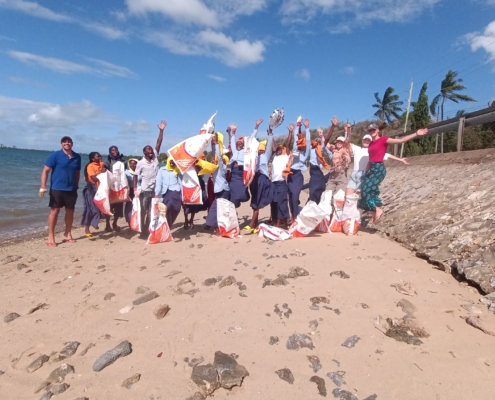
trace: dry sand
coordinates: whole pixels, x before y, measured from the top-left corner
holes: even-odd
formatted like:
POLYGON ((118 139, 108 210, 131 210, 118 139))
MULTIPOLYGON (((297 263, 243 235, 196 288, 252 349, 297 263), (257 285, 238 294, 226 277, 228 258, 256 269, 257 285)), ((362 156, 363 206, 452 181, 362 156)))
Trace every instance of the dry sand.
MULTIPOLYGON (((310 378, 315 375, 325 379, 328 399, 337 386, 325 375, 330 372, 345 371, 343 388, 362 400, 375 393, 378 399, 492 399, 495 387, 495 338, 467 324, 463 318, 471 315, 462 306, 474 305, 482 311, 481 320, 486 328, 495 331, 495 316, 479 303, 480 296, 474 288, 466 287, 398 245, 372 232, 361 232, 353 238, 340 234, 313 234, 309 237, 270 244, 253 235, 236 239, 214 238, 202 230, 203 214, 197 214, 195 230, 183 231, 181 216, 172 229, 176 242, 148 245, 127 229, 118 234, 97 233, 93 239, 84 238, 81 228, 75 230, 76 244, 61 244, 55 249, 45 247, 45 240, 37 239, 2 247, 0 258, 19 255, 22 259, 1 266, 2 291, 0 309, 4 316, 14 311, 21 316, 10 323, 1 321, 0 391, 2 399, 39 399, 44 391, 34 395, 34 389, 62 362, 49 361, 32 374, 25 371, 26 366, 41 354, 50 355, 61 350, 67 342, 78 340, 81 344, 75 355, 63 361, 75 367, 75 373, 66 377, 67 391, 53 398, 64 400, 86 397, 92 400, 131 399, 185 399, 199 390, 190 378, 192 369, 184 359, 204 357, 204 364, 212 362, 216 350, 239 355, 237 361, 250 372, 241 386, 230 391, 221 388, 214 393, 215 399, 320 399, 317 388, 310 378), (399 318, 405 315, 396 305, 404 297, 417 307, 416 318, 431 336, 418 346, 397 341, 384 335, 384 319, 379 326, 374 322, 377 316, 399 318), (132 353, 97 373, 92 368, 97 357, 125 340, 132 344, 132 353), (310 275, 288 280, 289 285, 261 287, 265 278, 274 278, 297 266, 307 269, 310 275), (242 298, 238 286, 203 286, 202 281, 219 275, 232 275, 247 287, 242 298), (118 312, 141 295, 135 292, 140 285, 160 294, 155 300, 136 306, 125 315, 118 312), (285 344, 293 333, 306 334, 312 338, 314 349, 288 350, 285 344), (193 295, 172 295, 172 287, 186 276, 195 283, 182 285, 183 290, 200 289, 193 295), (391 283, 412 282, 418 295, 408 296, 398 293, 391 283), (293 385, 281 380, 274 372, 289 367, 295 378, 293 385), (157 320, 152 311, 160 304, 167 304, 172 308, 165 318, 157 320), (310 297, 326 296, 331 302, 312 311, 310 297), (142 378, 129 389, 121 387, 121 383, 137 372, 142 378), (319 356, 322 368, 316 373, 310 368, 309 355, 319 356), (353 348, 344 347, 341 343, 354 334, 361 338, 353 348), (276 305, 285 313, 284 304, 292 311, 288 318, 273 311, 276 305), (345 279, 329 274, 336 270, 344 270, 351 278, 345 279), (41 303, 49 305, 28 315, 28 311, 41 303), (279 344, 269 345, 270 336, 278 336, 279 344), (91 342, 95 344, 84 356, 79 355, 91 342), (296 249, 306 253, 301 257, 289 254, 296 249), (316 319, 319 327, 312 331, 308 325, 316 319), (109 292, 116 294, 111 300, 103 300, 109 292), (29 267, 17 270, 18 263, 24 263, 29 267), (182 271, 176 275, 167 277, 173 270, 182 271)), ((251 213, 247 204, 239 209, 240 218, 251 213)), ((267 208, 260 215, 267 218, 267 208)))

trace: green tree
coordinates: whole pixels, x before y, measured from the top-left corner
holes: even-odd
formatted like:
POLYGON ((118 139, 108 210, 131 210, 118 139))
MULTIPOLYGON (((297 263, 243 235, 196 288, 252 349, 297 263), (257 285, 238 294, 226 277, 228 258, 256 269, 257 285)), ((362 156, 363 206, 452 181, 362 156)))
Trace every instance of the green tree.
POLYGON ((399 113, 403 110, 400 106, 404 103, 399 100, 399 96, 392 94, 395 90, 391 87, 388 87, 386 90, 382 99, 380 99, 378 92, 374 94, 377 103, 373 104, 373 107, 378 109, 374 115, 380 119, 380 121, 385 122, 385 119, 388 123, 392 123, 392 116, 399 120, 400 116, 399 113))
POLYGON ((455 93, 466 89, 466 87, 462 84, 463 80, 461 79, 457 79, 458 72, 456 71, 449 70, 445 78, 441 83, 440 94, 435 97, 432 102, 430 106, 431 115, 436 116, 437 112, 437 105, 441 99, 441 120, 445 119, 444 118, 444 108, 445 100, 450 100, 456 103, 459 103, 459 101, 472 102, 477 101, 469 96, 457 93, 455 93))

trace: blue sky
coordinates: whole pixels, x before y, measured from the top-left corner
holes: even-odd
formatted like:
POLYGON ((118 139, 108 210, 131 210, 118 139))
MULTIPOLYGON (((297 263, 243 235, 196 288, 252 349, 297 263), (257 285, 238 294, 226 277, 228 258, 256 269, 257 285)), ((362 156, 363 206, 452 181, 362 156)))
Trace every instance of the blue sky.
MULTIPOLYGON (((423 82, 428 81, 430 101, 437 93, 448 68, 456 69, 468 88, 465 93, 475 98, 477 103, 446 105, 446 116, 461 108, 481 108, 495 98, 495 0, 229 0, 38 0, 0 0, 0 144, 54 150, 63 134, 73 135, 76 150, 105 152, 114 143, 126 154, 139 154, 144 145, 155 143, 157 131, 156 124, 164 118, 168 123, 162 152, 189 136, 197 134, 203 123, 218 109, 217 130, 224 130, 231 122, 238 123, 240 133, 250 133, 257 118, 267 119, 275 107, 285 107, 287 123, 302 114, 311 120, 311 126, 327 126, 335 113, 341 120, 361 120, 373 117, 374 92, 382 94, 389 85, 406 101, 411 76, 415 81, 414 101, 423 82)), ((286 133, 282 126, 277 133, 286 133)))

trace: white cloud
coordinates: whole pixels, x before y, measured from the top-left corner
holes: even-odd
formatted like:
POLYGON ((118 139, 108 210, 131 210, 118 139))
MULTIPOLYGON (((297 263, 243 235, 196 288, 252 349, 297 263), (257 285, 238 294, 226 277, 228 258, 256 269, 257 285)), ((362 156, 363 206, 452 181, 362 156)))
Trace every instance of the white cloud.
POLYGON ((482 33, 478 32, 474 32, 466 35, 466 39, 470 45, 473 52, 482 49, 487 52, 490 60, 495 61, 495 21, 492 21, 485 29, 482 33))
POLYGON ((73 22, 73 18, 53 11, 35 2, 28 1, 22 0, 0 0, 0 7, 14 10, 19 11, 32 16, 39 18, 60 22, 73 22))
POLYGON ((297 75, 297 76, 306 81, 309 81, 311 76, 309 70, 305 68, 304 68, 298 72, 297 75))
POLYGON ((81 23, 82 26, 88 30, 106 38, 112 40, 121 39, 126 37, 127 33, 117 28, 111 26, 98 23, 81 23))
POLYGON ((91 74, 103 77, 117 77, 132 78, 136 77, 136 74, 127 68, 120 66, 101 60, 90 58, 87 59, 96 66, 90 66, 56 58, 43 56, 30 53, 11 50, 7 52, 9 56, 21 62, 32 65, 39 66, 57 72, 65 74, 72 74, 76 73, 91 74))
POLYGON ((141 119, 136 122, 128 121, 124 121, 124 122, 121 129, 119 133, 126 135, 133 135, 139 133, 139 134, 152 132, 151 131, 151 124, 150 124, 146 121, 141 119))
POLYGON ((18 84, 23 84, 27 85, 34 86, 41 89, 46 89, 50 86, 47 84, 31 80, 31 79, 18 76, 10 76, 8 79, 10 82, 18 84))
POLYGON ((219 76, 213 75, 207 75, 208 78, 215 80, 218 82, 224 82, 227 80, 224 78, 219 76))

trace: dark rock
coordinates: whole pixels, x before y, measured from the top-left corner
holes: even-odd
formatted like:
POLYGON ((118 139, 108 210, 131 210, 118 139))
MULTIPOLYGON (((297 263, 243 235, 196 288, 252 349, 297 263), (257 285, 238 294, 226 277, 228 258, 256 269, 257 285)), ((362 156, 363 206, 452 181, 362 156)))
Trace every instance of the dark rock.
POLYGON ((230 286, 236 282, 236 280, 234 276, 228 276, 226 277, 220 281, 219 286, 219 288, 224 288, 222 287, 230 286))
POLYGON ((376 394, 372 394, 374 395, 371 395, 367 397, 364 399, 362 400, 376 400, 378 396, 376 394))
POLYGON ((136 288, 135 294, 143 294, 149 291, 150 289, 149 287, 141 286, 140 286, 136 288))
POLYGON ((337 388, 332 391, 333 396, 338 399, 343 400, 358 400, 358 399, 355 395, 348 391, 338 388, 337 388))
POLYGON ((49 308, 49 305, 45 303, 40 303, 35 307, 29 310, 27 314, 29 315, 41 309, 45 309, 49 308))
POLYGON ((266 288, 264 287, 271 285, 272 280, 267 278, 265 278, 263 283, 262 288, 266 288))
POLYGON ((99 372, 116 361, 118 359, 126 356, 132 353, 132 345, 127 341, 123 341, 118 345, 114 348, 101 355, 95 362, 93 366, 93 371, 99 372))
POLYGON ((309 272, 303 268, 299 267, 295 267, 291 268, 289 273, 288 276, 290 278, 295 278, 299 276, 308 276, 309 274, 309 272))
POLYGON ((126 388, 129 389, 136 383, 140 380, 141 374, 137 373, 132 376, 126 379, 122 382, 121 386, 126 388))
POLYGON ((193 368, 194 367, 204 362, 204 358, 202 356, 198 358, 194 358, 188 361, 188 366, 193 368))
POLYGON ((245 285, 240 285, 239 288, 240 291, 244 291, 247 290, 247 286, 245 285))
POLYGON ((310 337, 304 334, 292 334, 294 335, 290 336, 286 344, 287 349, 297 350, 304 347, 308 348, 312 350, 314 349, 314 346, 310 337))
POLYGON ((75 373, 74 367, 66 363, 62 363, 59 367, 52 371, 46 381, 50 383, 59 383, 63 382, 65 378, 68 374, 72 374, 75 373))
POLYGON ((208 396, 221 386, 218 380, 218 373, 216 368, 211 364, 205 365, 198 365, 193 368, 191 378, 192 381, 197 384, 204 394, 208 396))
POLYGON ((351 277, 343 271, 341 270, 337 270, 339 271, 334 271, 330 273, 330 276, 336 275, 343 279, 348 279, 351 277))
POLYGON ((249 375, 249 374, 245 367, 237 363, 237 362, 233 356, 217 351, 214 358, 214 365, 217 369, 221 386, 226 389, 230 389, 235 386, 241 386, 244 378, 249 375))
POLYGON ((80 343, 76 341, 72 341, 74 342, 71 342, 59 352, 59 360, 64 360, 62 359, 68 358, 75 354, 80 344, 80 343))
POLYGON ((140 297, 133 301, 133 305, 139 305, 150 301, 160 296, 154 291, 152 291, 140 297))
POLYGON ((45 355, 41 355, 30 364, 29 365, 26 369, 27 373, 31 373, 37 370, 43 366, 43 364, 49 361, 49 356, 45 355))
POLYGON ((274 311, 276 315, 277 314, 281 319, 282 317, 282 313, 283 313, 278 306, 278 305, 277 303, 274 307, 274 311))
POLYGON ((394 339, 400 342, 404 342, 408 344, 417 345, 424 344, 418 337, 413 335, 409 328, 404 326, 392 326, 386 331, 385 335, 394 339))
POLYGON ((153 312, 153 313, 157 319, 161 319, 165 317, 168 313, 170 311, 170 307, 166 304, 162 305, 159 305, 153 312))
POLYGON ((29 266, 23 263, 19 263, 21 264, 17 264, 17 270, 23 270, 21 269, 29 268, 29 266))
POLYGON ((338 371, 340 372, 331 372, 327 373, 327 377, 334 382, 335 385, 339 387, 346 383, 343 378, 343 375, 346 373, 342 371, 338 371))
POLYGON ((97 267, 98 270, 102 270, 106 268, 106 265, 101 265, 97 267))
POLYGON ((289 383, 289 384, 293 384, 294 380, 294 377, 290 369, 286 368, 285 368, 275 371, 275 372, 279 377, 281 379, 289 383))
POLYGON ((205 400, 206 398, 202 393, 198 392, 197 392, 192 396, 189 397, 185 400, 205 400))
POLYGON ((307 357, 311 364, 310 366, 316 374, 322 367, 319 357, 315 356, 307 356, 307 357))
POLYGON ((11 322, 16 319, 20 317, 20 315, 14 312, 10 313, 4 317, 4 322, 8 323, 11 322))
POLYGON ((342 343, 342 346, 350 348, 353 348, 361 338, 356 335, 354 335, 346 339, 344 343, 342 343))
POLYGON ((115 296, 116 296, 115 294, 110 292, 111 293, 107 293, 104 297, 104 299, 105 301, 110 300, 115 296))
POLYGON ((203 282, 204 287, 205 286, 212 286, 216 284, 217 283, 217 279, 215 278, 209 278, 207 279, 203 282))
POLYGON ((42 395, 42 397, 38 400, 47 400, 51 399, 51 398, 53 395, 54 394, 50 391, 47 392, 42 395))
POLYGON ((329 304, 330 302, 327 297, 321 296, 317 297, 314 297, 310 298, 310 300, 313 304, 317 304, 322 303, 329 304))
POLYGON ((326 397, 327 393, 326 386, 324 379, 321 378, 317 376, 312 376, 310 379, 310 381, 316 383, 320 395, 324 397, 326 397))
POLYGON ((52 386, 49 391, 54 395, 57 395, 65 392, 65 391, 71 386, 66 383, 62 383, 62 384, 52 386))
POLYGON ((336 313, 334 314, 340 315, 341 313, 342 312, 338 309, 337 309, 332 310, 336 313))
POLYGON ((272 345, 277 344, 279 342, 279 338, 276 336, 270 336, 270 339, 269 344, 272 345))
POLYGON ((271 285, 274 286, 284 286, 289 284, 289 283, 282 274, 277 276, 279 277, 271 281, 271 285))
POLYGON ((199 249, 203 248, 205 246, 201 244, 198 244, 197 247, 199 249))

